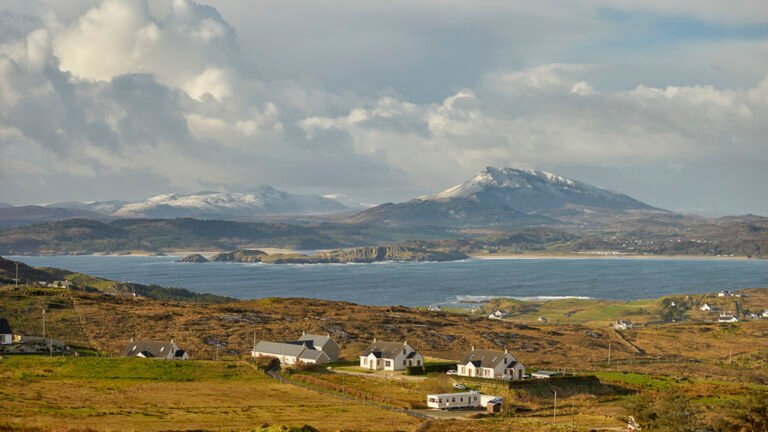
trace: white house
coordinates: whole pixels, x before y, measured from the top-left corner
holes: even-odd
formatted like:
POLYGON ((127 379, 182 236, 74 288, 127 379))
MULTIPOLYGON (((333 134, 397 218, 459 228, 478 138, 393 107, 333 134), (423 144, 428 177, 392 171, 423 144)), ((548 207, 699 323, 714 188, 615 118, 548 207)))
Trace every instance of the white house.
POLYGON ((318 349, 311 348, 304 344, 292 342, 285 343, 281 342, 260 341, 251 352, 252 358, 263 357, 274 357, 278 359, 282 365, 309 364, 318 364, 327 363, 331 361, 328 355, 324 352, 318 349))
POLYGON ((474 390, 469 392, 455 393, 433 394, 427 395, 427 405, 431 408, 442 409, 471 408, 486 407, 490 403, 503 403, 503 398, 495 396, 482 394, 474 390))
POLYGON ((522 379, 525 371, 525 366, 507 351, 477 350, 473 347, 471 351, 458 363, 457 374, 461 376, 489 378, 492 379, 508 379, 517 380, 522 379))
POLYGON ((712 310, 712 306, 707 303, 704 303, 700 308, 701 311, 710 311, 712 310))
POLYGON ((628 320, 619 320, 614 324, 614 328, 617 330, 625 330, 632 329, 633 325, 632 321, 628 320))
POLYGON ((424 357, 420 354, 406 342, 401 343, 395 342, 386 342, 378 341, 374 340, 360 355, 360 367, 372 370, 383 370, 390 371, 403 370, 407 367, 412 366, 423 366, 424 357))
POLYGON ((326 354, 331 362, 338 360, 340 353, 340 346, 328 335, 318 335, 303 333, 302 334, 297 341, 288 343, 296 343, 305 345, 307 348, 321 351, 326 354))
POLYGON ((13 333, 11 328, 8 322, 5 318, 0 318, 0 345, 9 345, 13 343, 13 333))
POLYGON ((187 352, 179 348, 173 339, 169 342, 151 341, 132 341, 124 348, 122 357, 133 357, 150 358, 170 360, 188 360, 189 356, 187 352))
POLYGON ((762 312, 762 317, 764 318, 768 318, 768 309, 767 309, 762 312))
POLYGON ((721 313, 718 319, 718 322, 725 323, 734 322, 738 322, 739 320, 736 316, 729 314, 721 313))

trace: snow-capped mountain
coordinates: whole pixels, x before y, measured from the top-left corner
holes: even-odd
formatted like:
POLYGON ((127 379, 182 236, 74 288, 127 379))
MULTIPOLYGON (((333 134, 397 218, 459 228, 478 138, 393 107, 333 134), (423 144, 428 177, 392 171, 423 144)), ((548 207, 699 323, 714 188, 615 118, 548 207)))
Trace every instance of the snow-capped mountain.
POLYGON ((655 208, 623 194, 570 179, 544 171, 488 167, 469 180, 436 194, 419 197, 420 200, 433 200, 470 199, 490 205, 505 206, 525 213, 538 212, 572 206, 578 206, 616 210, 642 209, 650 210, 655 208))
POLYGON ((399 225, 480 226, 509 225, 524 225, 548 223, 596 221, 606 217, 612 218, 633 212, 665 212, 620 193, 542 171, 487 167, 468 181, 435 194, 422 196, 407 202, 398 204, 386 204, 366 210, 351 218, 351 222, 399 225))
POLYGON ((47 207, 89 211, 116 218, 175 218, 186 217, 203 219, 250 220, 257 217, 326 215, 359 211, 368 207, 344 195, 329 195, 325 196, 290 194, 265 185, 243 193, 233 193, 206 191, 194 193, 173 193, 157 195, 140 202, 110 201, 98 202, 68 202, 48 205, 47 207))
POLYGON ((122 201, 115 200, 111 201, 92 201, 84 202, 72 201, 49 204, 46 204, 45 207, 88 211, 108 216, 117 211, 124 206, 131 203, 127 201, 122 201))

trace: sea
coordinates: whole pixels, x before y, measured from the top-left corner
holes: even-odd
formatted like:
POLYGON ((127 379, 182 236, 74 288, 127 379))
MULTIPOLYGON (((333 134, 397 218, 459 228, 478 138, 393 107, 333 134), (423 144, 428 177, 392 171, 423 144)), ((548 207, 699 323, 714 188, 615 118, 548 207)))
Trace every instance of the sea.
POLYGON ((268 297, 301 297, 354 302, 358 304, 420 306, 433 305, 467 307, 496 297, 507 297, 519 299, 595 298, 617 300, 630 300, 675 294, 704 293, 747 288, 768 287, 768 260, 628 258, 527 259, 472 259, 448 262, 419 262, 415 263, 387 262, 367 264, 278 264, 213 262, 207 263, 179 263, 180 256, 68 256, 14 256, 6 257, 29 265, 60 268, 120 281, 175 287, 243 299, 256 299, 268 297))

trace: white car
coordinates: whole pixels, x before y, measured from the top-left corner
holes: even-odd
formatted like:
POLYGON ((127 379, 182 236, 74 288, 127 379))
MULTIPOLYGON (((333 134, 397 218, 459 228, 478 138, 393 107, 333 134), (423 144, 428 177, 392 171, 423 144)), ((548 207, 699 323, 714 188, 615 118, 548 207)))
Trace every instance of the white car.
POLYGON ((450 375, 455 375, 457 374, 457 370, 449 370, 445 372, 447 373, 445 374, 450 375))
POLYGON ((464 385, 460 383, 454 383, 453 386, 456 389, 463 390, 467 390, 467 387, 464 385))

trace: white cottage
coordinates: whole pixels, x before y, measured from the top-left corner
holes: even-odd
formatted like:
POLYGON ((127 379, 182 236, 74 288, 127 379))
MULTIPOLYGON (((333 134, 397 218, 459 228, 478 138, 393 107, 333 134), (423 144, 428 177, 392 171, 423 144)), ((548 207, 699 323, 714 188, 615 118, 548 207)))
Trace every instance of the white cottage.
POLYGON ((457 374, 461 376, 486 378, 495 379, 504 379, 517 380, 522 379, 525 371, 525 366, 507 351, 477 350, 473 348, 458 364, 457 374))
POLYGON ((0 345, 9 345, 13 343, 13 333, 11 328, 8 322, 5 318, 0 318, 0 345))
POLYGON ((712 310, 712 306, 707 303, 704 303, 700 308, 701 311, 710 311, 712 310))
POLYGON ((293 342, 284 343, 282 342, 260 341, 251 352, 252 358, 263 357, 274 357, 278 359, 282 365, 289 366, 299 364, 318 364, 327 363, 331 361, 328 355, 324 352, 318 349, 311 348, 304 344, 293 342))
POLYGON ((724 323, 737 322, 739 321, 738 317, 735 316, 730 314, 722 313, 721 313, 718 318, 718 322, 724 323))
POLYGON ((424 361, 424 357, 420 354, 406 342, 401 343, 395 342, 387 342, 377 341, 374 339, 373 343, 366 348, 360 355, 360 367, 372 370, 381 370, 392 371, 403 370, 407 367, 412 366, 422 366, 424 361))
POLYGON ((340 353, 340 346, 331 338, 329 334, 325 335, 317 335, 304 333, 300 336, 297 341, 291 343, 303 344, 309 349, 319 350, 326 354, 331 362, 338 360, 340 353))

